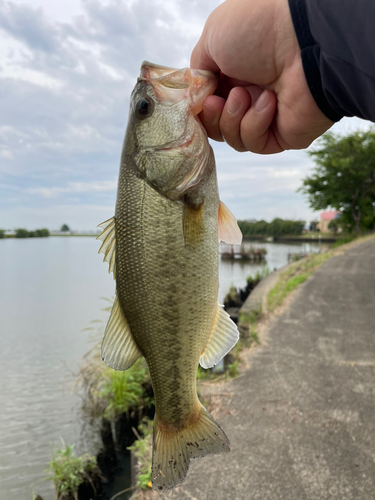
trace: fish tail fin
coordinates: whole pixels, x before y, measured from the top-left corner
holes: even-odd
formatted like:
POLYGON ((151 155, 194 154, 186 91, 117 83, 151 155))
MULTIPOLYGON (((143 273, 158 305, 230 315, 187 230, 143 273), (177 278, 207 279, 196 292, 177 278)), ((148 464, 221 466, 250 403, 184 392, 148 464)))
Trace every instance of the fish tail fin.
POLYGON ((152 468, 152 481, 153 489, 157 491, 168 490, 172 489, 184 480, 188 470, 191 459, 205 456, 209 454, 215 454, 230 451, 229 441, 224 432, 213 418, 201 404, 197 416, 194 421, 181 430, 172 429, 159 422, 156 413, 154 424, 154 438, 152 468))

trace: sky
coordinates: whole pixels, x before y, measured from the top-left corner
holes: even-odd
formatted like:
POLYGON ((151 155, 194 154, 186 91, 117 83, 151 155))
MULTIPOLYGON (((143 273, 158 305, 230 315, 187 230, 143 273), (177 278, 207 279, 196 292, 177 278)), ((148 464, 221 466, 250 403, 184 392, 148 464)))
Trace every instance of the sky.
MULTIPOLYGON (((68 0, 59 3, 47 0, 0 0, 0 228, 11 229, 22 227, 29 229, 44 227, 54 230, 65 224, 78 231, 93 231, 99 223, 113 216, 121 147, 127 121, 130 93, 135 84, 143 60, 177 68, 188 66, 191 52, 200 35, 208 15, 220 2, 216 0, 68 0)), ((233 151, 227 144, 213 143, 217 166, 220 197, 238 219, 264 219, 270 221, 276 217, 307 220, 317 219, 318 215, 311 210, 305 197, 295 191, 302 185, 302 179, 311 173, 314 164, 305 151, 290 151, 275 155, 258 155, 233 151)), ((341 134, 369 125, 360 119, 344 119, 333 128, 341 134)))

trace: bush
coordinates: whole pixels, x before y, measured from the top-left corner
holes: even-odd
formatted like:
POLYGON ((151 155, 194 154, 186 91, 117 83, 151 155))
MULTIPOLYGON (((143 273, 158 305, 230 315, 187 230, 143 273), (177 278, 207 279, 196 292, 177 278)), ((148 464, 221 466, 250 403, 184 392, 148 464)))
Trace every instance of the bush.
POLYGON ((21 228, 20 228, 16 230, 15 238, 28 238, 30 235, 29 231, 25 229, 21 228))
POLYGON ((36 229, 34 233, 34 236, 37 237, 46 237, 50 236, 50 233, 48 229, 44 228, 40 229, 36 229))
POLYGON ((4 236, 5 230, 0 229, 0 239, 4 238, 4 236))
POLYGON ((56 496, 59 500, 67 499, 72 497, 78 499, 78 488, 83 483, 92 483, 92 476, 99 474, 95 458, 85 454, 77 458, 73 451, 74 445, 71 446, 66 446, 62 449, 55 452, 50 462, 46 471, 48 475, 47 480, 51 480, 55 484, 56 496))
POLYGON ((244 237, 261 236, 265 237, 267 236, 271 236, 275 237, 285 235, 301 235, 305 225, 305 221, 299 221, 285 220, 277 218, 270 223, 262 220, 255 222, 238 221, 238 224, 242 232, 244 237))
POLYGON ((137 480, 136 484, 140 489, 145 490, 152 487, 151 478, 152 456, 152 444, 153 422, 145 418, 139 426, 138 429, 141 435, 138 434, 138 439, 128 449, 132 451, 137 461, 136 469, 137 473, 137 480))
POLYGON ((351 242, 355 240, 358 236, 356 233, 354 233, 343 237, 336 241, 332 246, 332 248, 336 248, 340 246, 351 242))

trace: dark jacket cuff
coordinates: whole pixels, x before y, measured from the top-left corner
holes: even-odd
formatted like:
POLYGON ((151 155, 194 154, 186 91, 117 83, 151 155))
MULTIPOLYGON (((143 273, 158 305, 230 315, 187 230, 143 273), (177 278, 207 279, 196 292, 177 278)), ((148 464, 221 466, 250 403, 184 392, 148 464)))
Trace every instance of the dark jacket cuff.
POLYGON ((308 18, 305 0, 288 0, 292 19, 297 38, 301 51, 301 55, 303 67, 307 83, 311 93, 316 103, 322 112, 332 121, 337 122, 344 116, 335 112, 330 105, 324 93, 319 66, 320 54, 320 47, 316 42, 311 33, 308 18))

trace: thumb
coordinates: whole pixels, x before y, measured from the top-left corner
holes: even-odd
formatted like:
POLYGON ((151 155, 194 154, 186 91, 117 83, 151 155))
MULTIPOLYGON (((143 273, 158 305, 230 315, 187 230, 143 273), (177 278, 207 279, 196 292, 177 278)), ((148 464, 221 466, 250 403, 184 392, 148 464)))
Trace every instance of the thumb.
POLYGON ((220 69, 213 59, 210 56, 206 47, 206 34, 205 30, 204 30, 198 42, 194 48, 191 55, 190 64, 190 68, 195 69, 208 70, 214 72, 219 72, 220 69))

